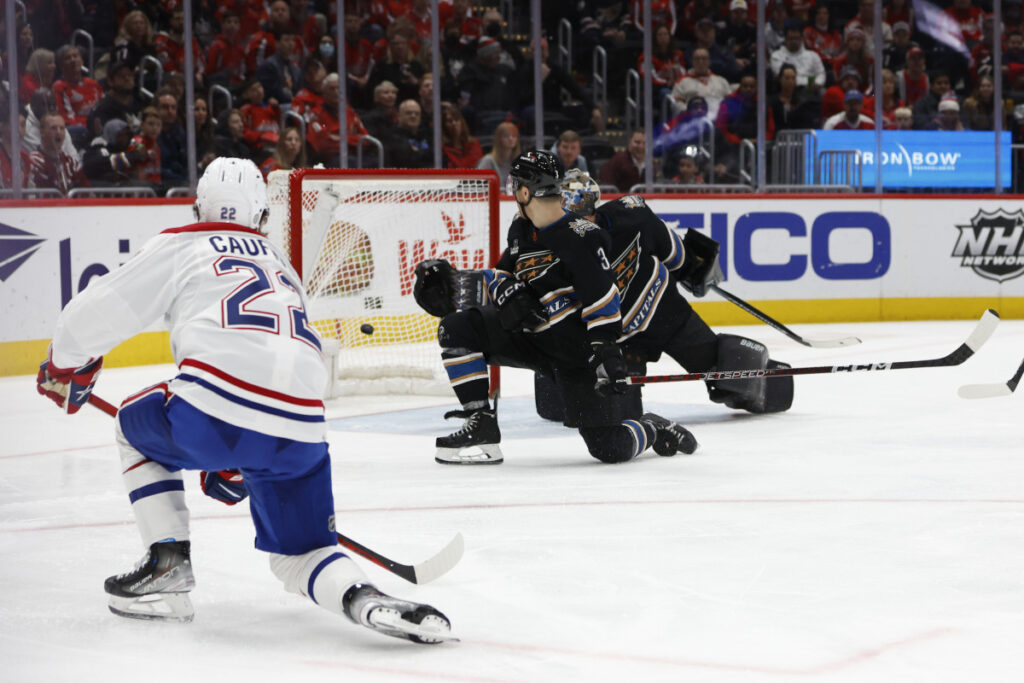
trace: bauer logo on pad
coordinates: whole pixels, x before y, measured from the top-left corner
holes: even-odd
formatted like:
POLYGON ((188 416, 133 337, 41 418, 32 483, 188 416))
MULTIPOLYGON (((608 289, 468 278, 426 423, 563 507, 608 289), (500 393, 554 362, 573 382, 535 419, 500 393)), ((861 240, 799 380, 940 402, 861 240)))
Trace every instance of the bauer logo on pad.
POLYGON ((1024 274, 1024 211, 1019 209, 1012 213, 999 209, 993 212, 979 211, 970 221, 970 225, 956 225, 959 233, 951 256, 959 258, 961 267, 970 268, 981 277, 999 282, 1010 280, 1024 274))

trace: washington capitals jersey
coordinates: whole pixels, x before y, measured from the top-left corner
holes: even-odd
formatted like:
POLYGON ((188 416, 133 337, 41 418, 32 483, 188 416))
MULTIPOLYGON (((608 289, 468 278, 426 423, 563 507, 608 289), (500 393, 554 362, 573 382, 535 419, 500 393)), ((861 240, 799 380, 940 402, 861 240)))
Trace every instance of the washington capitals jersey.
POLYGON ((622 340, 646 330, 665 292, 676 284, 670 275, 683 265, 684 247, 678 233, 667 227, 639 195, 628 195, 604 204, 596 210, 595 222, 609 234, 611 243, 608 253, 611 269, 622 305, 622 340))
POLYGON ((547 322, 537 327, 533 332, 542 332, 577 314, 586 326, 588 338, 593 341, 617 339, 621 332, 621 316, 618 292, 612 280, 607 254, 611 241, 608 234, 590 221, 574 213, 566 212, 560 220, 540 230, 522 216, 515 219, 509 229, 506 248, 494 269, 484 273, 492 299, 498 284, 508 277, 514 277, 524 282, 544 307, 547 322))
POLYGON ((306 442, 322 442, 325 432, 323 396, 328 374, 321 359, 319 338, 307 322, 305 293, 294 270, 273 244, 256 231, 231 223, 203 223, 166 230, 150 240, 121 268, 92 281, 61 313, 52 345, 52 362, 59 368, 79 367, 163 318, 170 328, 171 351, 180 373, 166 385, 165 392, 176 395, 203 412, 234 425, 275 436, 306 442))

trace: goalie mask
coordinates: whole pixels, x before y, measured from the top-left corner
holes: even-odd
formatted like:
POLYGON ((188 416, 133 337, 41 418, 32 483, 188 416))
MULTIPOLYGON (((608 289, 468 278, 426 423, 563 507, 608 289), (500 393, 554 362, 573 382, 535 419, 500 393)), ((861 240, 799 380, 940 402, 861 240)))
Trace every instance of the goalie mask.
POLYGON ((563 201, 563 207, 582 216, 589 217, 595 213, 597 204, 600 200, 601 195, 599 186, 588 174, 578 169, 570 169, 566 174, 561 186, 561 193, 563 201))
POLYGON ((242 225, 261 232, 268 213, 266 185, 262 173, 251 160, 237 158, 223 157, 214 160, 208 165, 198 183, 194 211, 197 220, 205 222, 227 222, 242 225))

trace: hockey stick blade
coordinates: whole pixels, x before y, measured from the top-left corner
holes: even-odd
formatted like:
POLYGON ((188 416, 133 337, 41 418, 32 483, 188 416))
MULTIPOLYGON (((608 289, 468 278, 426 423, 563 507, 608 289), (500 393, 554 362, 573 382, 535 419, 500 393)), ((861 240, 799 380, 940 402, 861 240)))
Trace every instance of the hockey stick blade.
POLYGON ((833 340, 815 339, 808 339, 797 334, 784 325, 735 295, 721 288, 717 284, 713 284, 709 287, 727 300, 736 305, 746 312, 777 330, 794 341, 806 346, 816 348, 832 348, 850 346, 862 343, 859 338, 851 336, 833 340))
MULTIPOLYGON (((445 547, 433 556, 415 565, 405 565, 392 560, 340 533, 337 533, 338 543, 383 568, 415 584, 427 583, 438 578, 452 569, 460 560, 464 552, 463 536, 459 532, 445 547)), ((95 407, 113 417, 117 416, 117 408, 93 393, 89 397, 88 402, 95 407)))
POLYGON ((431 582, 448 572, 460 561, 464 551, 464 542, 461 533, 457 533, 445 547, 431 557, 414 565, 408 565, 396 562, 366 547, 341 533, 337 533, 338 543, 364 558, 414 584, 422 584, 431 582))
POLYGON ((998 397, 1011 395, 1017 387, 1024 373, 1024 361, 1020 366, 1010 380, 1004 383, 974 384, 964 385, 958 389, 958 394, 961 398, 970 399, 977 399, 998 397))
POLYGON ((715 371, 674 375, 659 375, 627 378, 628 384, 641 384, 703 380, 731 380, 763 377, 767 378, 810 374, 849 373, 863 371, 876 371, 954 366, 962 364, 987 342, 999 322, 999 315, 990 309, 984 313, 974 329, 962 345, 944 357, 932 359, 908 361, 896 361, 856 364, 800 367, 715 371))

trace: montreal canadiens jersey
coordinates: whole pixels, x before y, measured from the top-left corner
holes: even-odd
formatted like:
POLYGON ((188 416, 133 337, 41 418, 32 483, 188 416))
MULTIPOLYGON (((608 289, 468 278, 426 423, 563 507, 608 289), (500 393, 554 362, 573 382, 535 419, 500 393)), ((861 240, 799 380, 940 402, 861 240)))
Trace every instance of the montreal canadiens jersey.
POLYGON ((328 375, 321 358, 319 338, 306 319, 306 297, 295 271, 272 243, 256 231, 230 223, 202 223, 166 230, 150 240, 121 268, 92 281, 61 313, 52 345, 52 362, 59 368, 76 368, 103 354, 163 317, 169 328, 172 353, 180 373, 167 384, 167 390, 207 414, 234 425, 275 436, 306 442, 322 442, 325 432, 323 397, 328 375))
POLYGON ((498 284, 507 277, 514 277, 525 282, 544 308, 547 320, 533 331, 542 332, 577 314, 582 321, 590 340, 614 340, 619 337, 621 320, 619 296, 610 273, 606 252, 611 242, 608 233, 590 221, 574 213, 566 212, 560 220, 540 230, 522 216, 515 219, 509 229, 506 248, 493 271, 483 271, 492 299, 498 284))
POLYGON ((595 222, 607 231, 612 238, 608 253, 623 312, 621 339, 627 339, 647 329, 664 294, 671 287, 675 287, 674 279, 669 276, 682 266, 685 253, 679 233, 667 227, 639 195, 628 195, 604 204, 596 210, 595 222))

